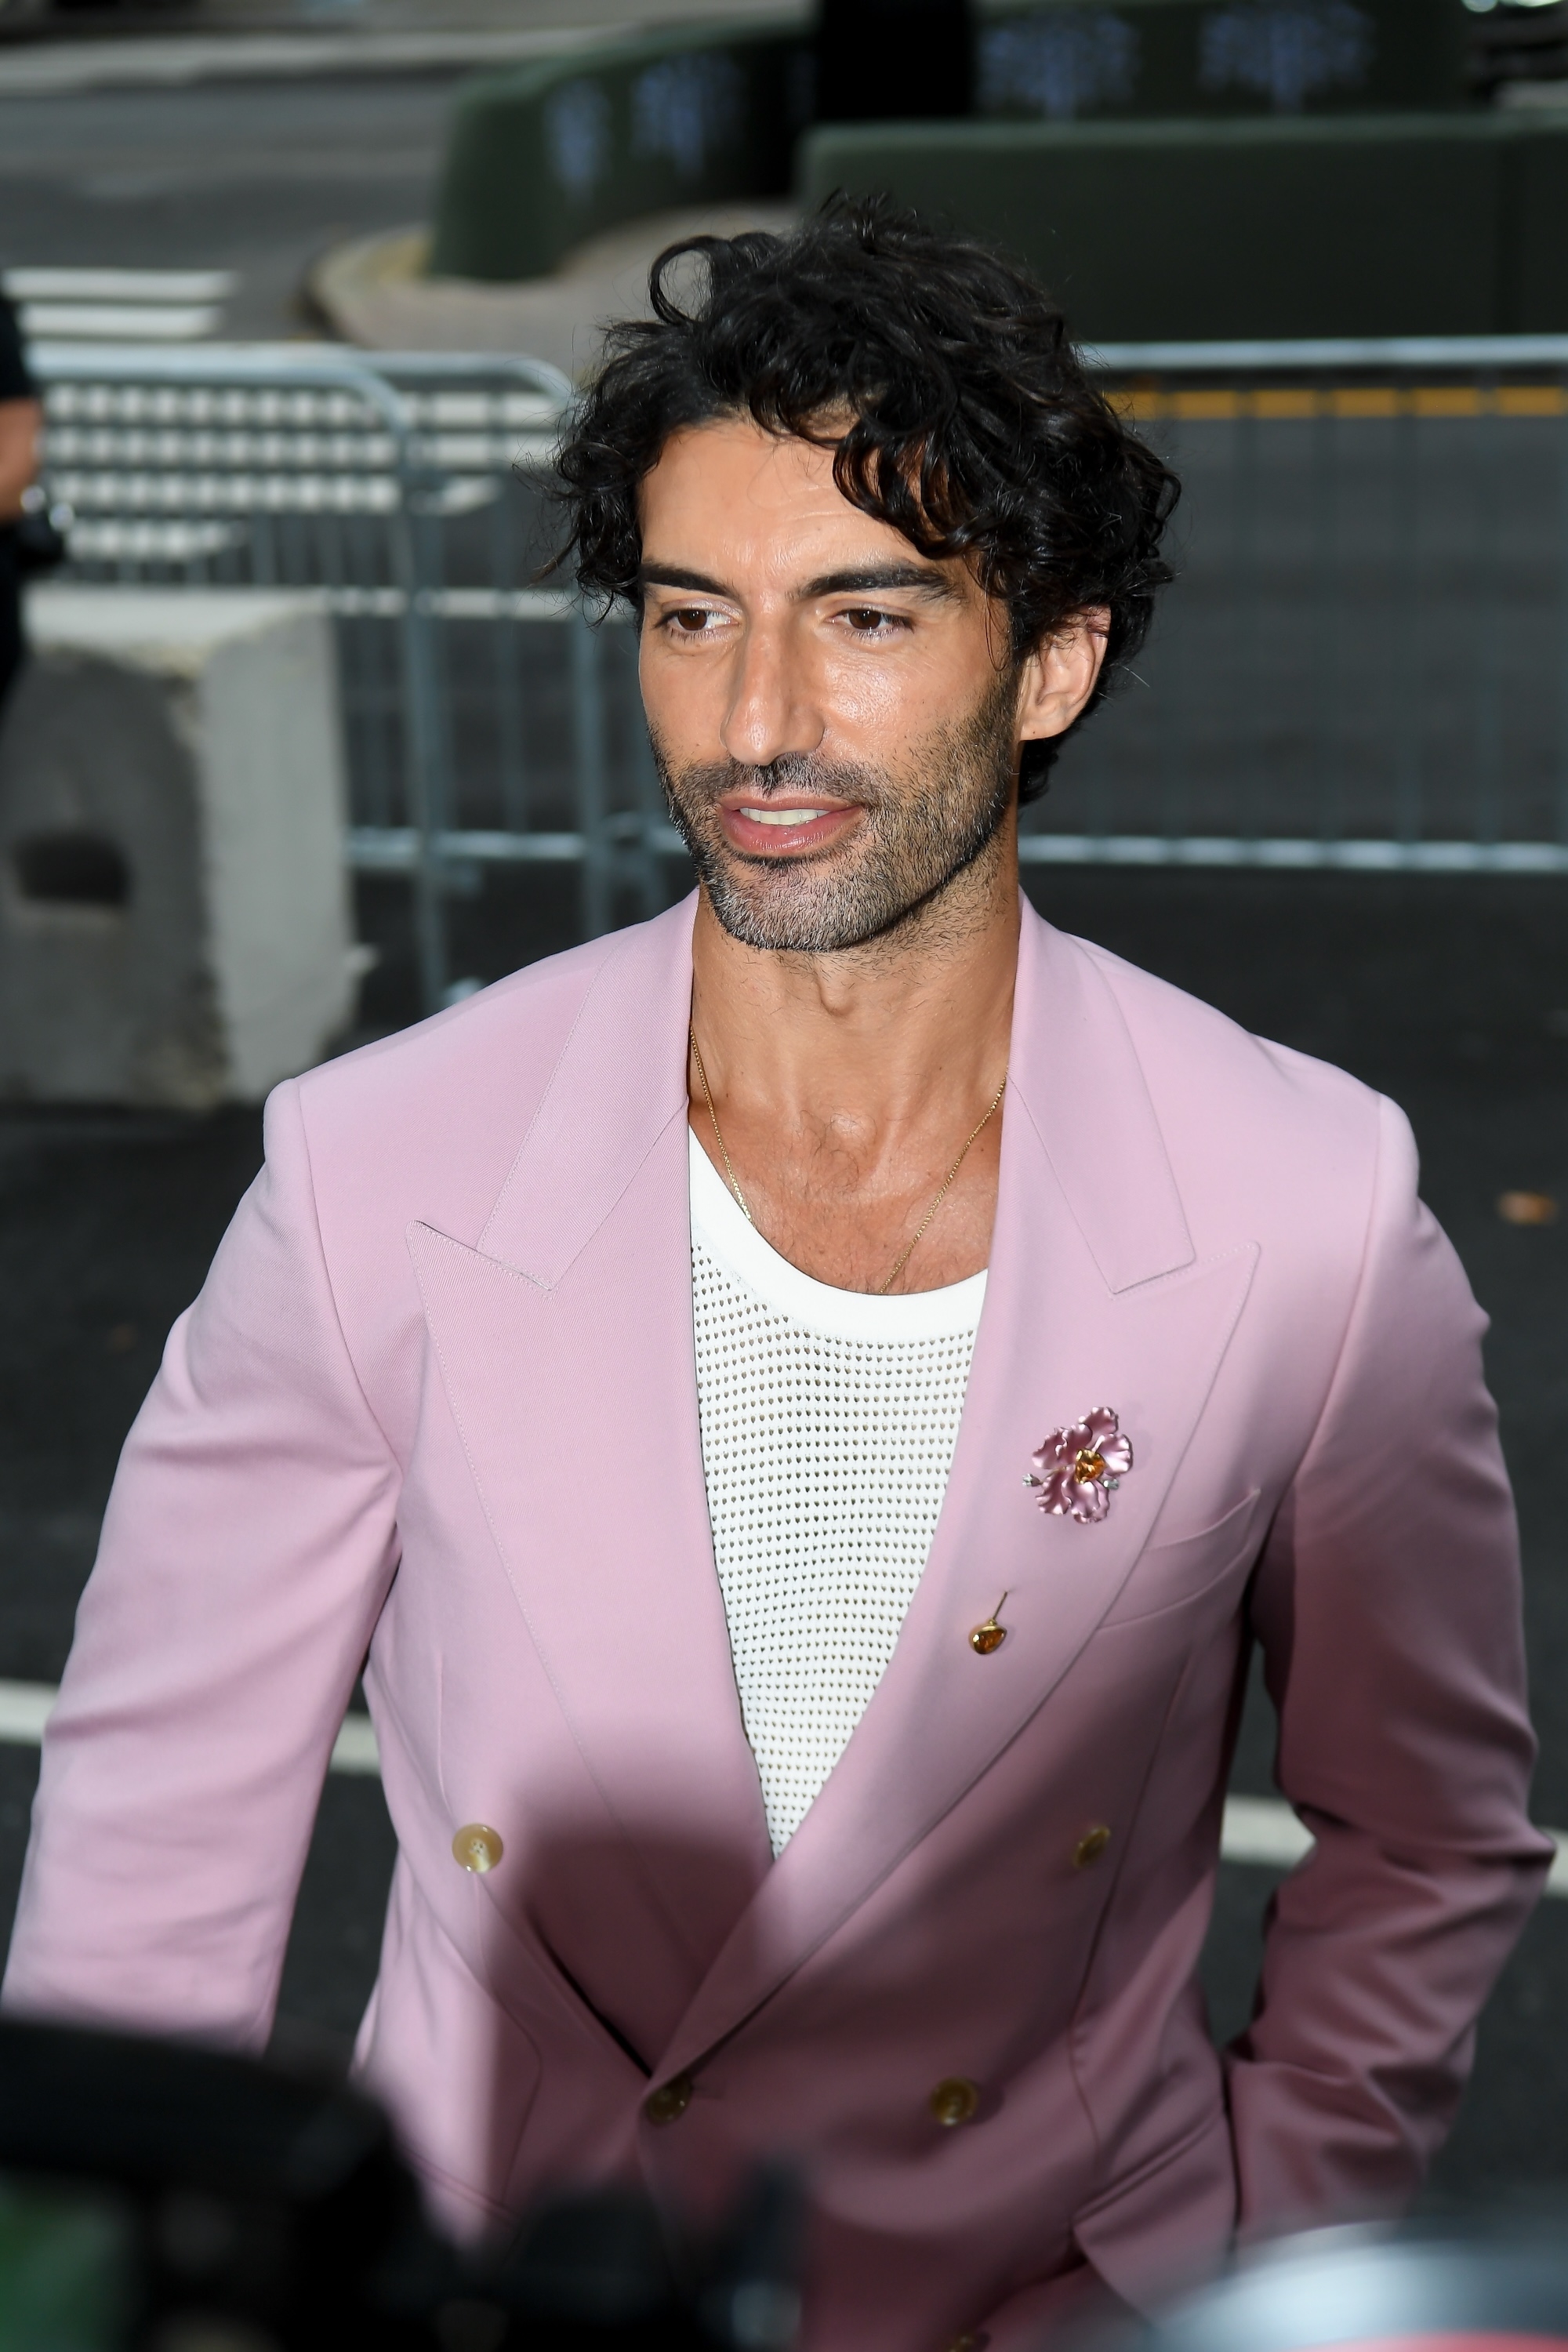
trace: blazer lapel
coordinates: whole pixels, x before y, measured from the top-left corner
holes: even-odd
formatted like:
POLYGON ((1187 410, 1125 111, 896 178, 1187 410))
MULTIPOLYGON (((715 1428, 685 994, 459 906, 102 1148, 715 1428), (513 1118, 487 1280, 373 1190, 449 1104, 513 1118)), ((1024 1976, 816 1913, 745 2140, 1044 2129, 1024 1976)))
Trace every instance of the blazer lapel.
POLYGON ((685 1067, 690 906, 626 936, 600 971, 477 1250, 422 1225, 408 1235, 445 1385, 504 1570, 608 1818, 608 1824, 629 1851, 646 1896, 697 1980, 771 1861, 757 1775, 742 1722, 709 1523, 697 1412, 690 1286, 685 1067))
POLYGON ((928 1564, 885 1676, 844 1755, 700 1990, 659 2066, 666 2073, 693 2065, 810 1955, 962 1797, 1058 1685, 1136 1562, 1201 1413, 1249 1286, 1257 1253, 1251 1244, 1198 1264, 1138 1059, 1114 997, 1088 955, 1025 909, 997 1214, 987 1292, 952 1471, 928 1564), (1135 1458, 1103 1522, 1092 1526, 1043 1516, 1024 1483, 1031 1453, 1048 1431, 1103 1404, 1117 1410, 1135 1458), (994 1656, 978 1658, 966 1638, 1007 1591, 1008 1642, 994 1656))

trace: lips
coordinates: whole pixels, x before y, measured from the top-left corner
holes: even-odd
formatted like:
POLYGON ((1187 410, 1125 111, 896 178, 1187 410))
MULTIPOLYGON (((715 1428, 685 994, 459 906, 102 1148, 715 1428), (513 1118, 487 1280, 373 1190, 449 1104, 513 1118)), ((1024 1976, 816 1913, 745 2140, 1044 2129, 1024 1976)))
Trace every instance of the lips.
POLYGON ((754 801, 721 803, 720 814, 725 835, 732 846, 747 855, 772 857, 797 856, 837 839, 862 813, 856 805, 825 805, 820 802, 754 801))

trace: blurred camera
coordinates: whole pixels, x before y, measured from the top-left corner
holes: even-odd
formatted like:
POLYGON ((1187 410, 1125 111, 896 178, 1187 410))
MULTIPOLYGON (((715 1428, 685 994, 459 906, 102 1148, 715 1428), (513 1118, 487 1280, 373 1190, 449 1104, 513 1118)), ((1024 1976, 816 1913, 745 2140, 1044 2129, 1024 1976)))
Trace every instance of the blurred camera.
POLYGON ((784 2173, 763 2173, 716 2238, 697 2242, 629 2189, 558 2200, 535 2210, 506 2245, 469 2251, 445 2242, 425 2221, 417 2189, 377 2107, 342 2084, 205 2049, 62 2027, 0 2024, 0 2344, 5 2352, 785 2352, 798 2328, 799 2194, 784 2173))

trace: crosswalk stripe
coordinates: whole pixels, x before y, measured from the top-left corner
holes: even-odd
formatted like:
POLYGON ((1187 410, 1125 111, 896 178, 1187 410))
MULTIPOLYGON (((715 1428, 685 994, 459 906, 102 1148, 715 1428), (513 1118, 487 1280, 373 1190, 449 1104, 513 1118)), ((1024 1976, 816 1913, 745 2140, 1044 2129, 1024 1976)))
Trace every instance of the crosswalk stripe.
POLYGON ((12 1681, 0 1682, 0 1741, 16 1745, 38 1745, 49 1712, 57 1694, 57 1685, 12 1681))
POLYGON ((1314 1839, 1291 1808, 1280 1800, 1231 1796, 1226 1799, 1222 1832, 1222 1856, 1228 1861, 1289 1869, 1312 1850, 1314 1839))
POLYGON ((0 273, 0 283, 15 302, 39 301, 190 304, 221 302, 234 291, 237 275, 229 269, 163 270, 39 267, 13 267, 0 273))
POLYGON ((32 341, 43 338, 91 341, 176 343, 203 340, 214 334, 223 317, 220 306, 211 304, 185 305, 25 300, 18 306, 22 334, 32 341))
POLYGON ((226 269, 158 270, 16 266, 0 273, 0 286, 17 307, 23 334, 33 342, 42 340, 166 344, 204 341, 215 335, 223 320, 223 305, 238 282, 235 271, 226 269))

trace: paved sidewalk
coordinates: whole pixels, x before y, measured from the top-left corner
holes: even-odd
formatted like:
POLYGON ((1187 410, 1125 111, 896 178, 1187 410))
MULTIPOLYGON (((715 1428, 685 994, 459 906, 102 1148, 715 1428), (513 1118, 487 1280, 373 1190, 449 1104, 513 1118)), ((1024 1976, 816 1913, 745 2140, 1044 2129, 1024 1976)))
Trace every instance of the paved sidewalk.
POLYGON ((506 285, 423 277, 429 232, 418 226, 353 240, 322 257, 307 278, 314 307, 331 332, 354 344, 377 350, 524 352, 579 379, 597 358, 603 324, 610 319, 650 316, 647 286, 651 262, 669 245, 701 233, 729 237, 752 229, 783 232, 797 218, 792 205, 758 200, 642 215, 577 247, 552 276, 506 285))
POLYGON ((0 43, 0 95, 46 94, 101 89, 174 88, 202 82, 470 70, 518 62, 631 30, 707 19, 805 22, 809 0, 498 0, 447 9, 437 0, 376 0, 361 7, 207 7, 195 12, 183 30, 0 43))

